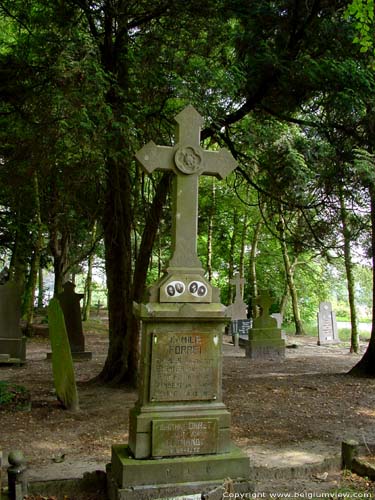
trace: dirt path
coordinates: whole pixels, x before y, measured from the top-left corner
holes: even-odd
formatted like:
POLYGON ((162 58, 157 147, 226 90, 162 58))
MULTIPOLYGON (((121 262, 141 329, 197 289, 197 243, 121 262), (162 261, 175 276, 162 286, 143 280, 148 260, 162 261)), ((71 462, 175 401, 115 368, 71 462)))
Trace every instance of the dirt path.
MULTIPOLYGON (((341 443, 344 438, 355 438, 364 443, 375 443, 375 380, 357 379, 344 374, 358 361, 359 356, 348 354, 348 346, 317 347, 314 337, 294 338, 288 339, 298 346, 287 350, 286 360, 280 363, 272 362, 263 363, 251 361, 244 356, 244 351, 231 345, 226 337, 224 343, 223 382, 224 400, 232 416, 232 439, 249 454, 258 488, 291 488, 294 480, 297 487, 327 489, 339 481, 338 474, 329 471, 340 451, 341 443), (329 472, 324 480, 324 472, 329 472)), ((51 366, 46 360, 49 342, 41 338, 28 342, 26 365, 21 368, 0 366, 0 379, 25 385, 31 391, 32 411, 1 412, 0 448, 6 457, 9 450, 22 449, 26 455, 32 477, 77 477, 89 470, 102 469, 110 460, 111 444, 128 441, 128 412, 136 400, 136 392, 94 385, 87 383, 100 372, 106 356, 107 338, 103 333, 86 332, 87 349, 93 352, 93 360, 75 364, 79 386, 80 412, 72 413, 62 410, 54 396, 51 366)))

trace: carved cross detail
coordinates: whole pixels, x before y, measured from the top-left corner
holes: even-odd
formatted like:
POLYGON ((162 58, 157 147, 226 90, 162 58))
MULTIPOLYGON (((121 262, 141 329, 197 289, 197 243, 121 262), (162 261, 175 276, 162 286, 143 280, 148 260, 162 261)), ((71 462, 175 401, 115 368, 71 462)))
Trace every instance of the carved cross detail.
POLYGON ((136 153, 136 158, 144 170, 149 174, 156 170, 170 170, 174 172, 173 189, 173 203, 172 214, 173 218, 172 233, 172 257, 169 263, 169 270, 201 272, 202 268, 201 263, 197 255, 198 189, 200 175, 212 175, 223 180, 230 172, 236 168, 237 164, 230 152, 223 148, 218 151, 206 151, 200 145, 200 136, 203 119, 193 106, 189 105, 174 118, 177 123, 176 144, 172 147, 156 145, 152 140, 136 153))
POLYGON ((242 298, 242 294, 241 287, 245 284, 245 280, 242 278, 240 278, 240 274, 237 272, 236 274, 235 272, 234 278, 230 280, 230 284, 235 285, 236 289, 235 301, 241 300, 242 298))

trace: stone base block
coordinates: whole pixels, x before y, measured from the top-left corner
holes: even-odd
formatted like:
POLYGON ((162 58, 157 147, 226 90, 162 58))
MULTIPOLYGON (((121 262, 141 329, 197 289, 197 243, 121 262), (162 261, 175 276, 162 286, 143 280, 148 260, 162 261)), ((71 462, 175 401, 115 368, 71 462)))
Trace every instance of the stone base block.
POLYGON ((281 329, 277 328, 267 328, 261 329, 254 328, 249 330, 249 339, 246 345, 246 357, 256 360, 260 360, 264 361, 269 360, 279 360, 285 358, 285 341, 281 335, 281 329))
POLYGON ((133 458, 127 445, 117 445, 112 447, 112 461, 107 470, 108 484, 108 494, 110 500, 127 500, 160 499, 197 494, 198 499, 203 492, 208 492, 223 485, 224 482, 230 479, 237 491, 250 492, 254 489, 248 480, 249 474, 249 459, 240 449, 233 446, 229 453, 210 455, 189 456, 157 459, 146 459, 138 460, 133 458))
MULTIPOLYGON (((78 361, 91 360, 92 358, 92 352, 86 351, 82 351, 84 352, 71 352, 73 361, 78 361)), ((52 358, 52 354, 53 353, 49 352, 47 354, 47 360, 51 360, 52 358)))
POLYGON ((25 363, 26 359, 26 337, 20 337, 18 338, 0 338, 0 352, 1 356, 0 361, 2 363, 11 363, 20 364, 25 363))

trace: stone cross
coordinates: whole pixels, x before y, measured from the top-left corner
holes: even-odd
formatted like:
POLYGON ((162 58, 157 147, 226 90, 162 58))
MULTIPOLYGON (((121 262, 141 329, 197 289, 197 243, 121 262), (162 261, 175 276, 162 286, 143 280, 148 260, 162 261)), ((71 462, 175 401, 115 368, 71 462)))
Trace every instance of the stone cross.
POLYGON ((270 295, 268 291, 263 291, 257 298, 256 296, 255 302, 261 309, 261 316, 266 317, 268 317, 270 308, 273 303, 273 299, 270 295))
POLYGON ((230 152, 223 148, 218 151, 206 151, 200 145, 200 135, 203 118, 190 104, 174 118, 177 123, 176 144, 172 147, 156 145, 152 140, 136 153, 136 157, 143 169, 149 174, 156 170, 168 170, 174 172, 172 243, 172 257, 169 263, 169 271, 181 271, 198 272, 202 270, 202 266, 197 254, 198 189, 199 175, 211 175, 223 180, 229 173, 235 169, 237 164, 230 152))
POLYGON ((241 288, 245 283, 245 280, 242 278, 240 278, 240 274, 237 272, 234 276, 234 278, 230 280, 230 284, 235 285, 236 289, 236 294, 235 299, 236 301, 242 297, 241 288))

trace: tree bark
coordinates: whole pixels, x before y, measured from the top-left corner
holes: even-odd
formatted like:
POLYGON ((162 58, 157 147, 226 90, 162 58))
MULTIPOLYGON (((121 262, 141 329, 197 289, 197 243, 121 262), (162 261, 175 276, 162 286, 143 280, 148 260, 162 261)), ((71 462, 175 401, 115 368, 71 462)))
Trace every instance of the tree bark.
POLYGON ((207 267, 208 279, 211 283, 213 277, 212 260, 212 253, 213 231, 213 221, 215 212, 216 200, 216 190, 215 179, 212 177, 211 203, 208 215, 207 243, 207 267))
POLYGON ((372 257, 373 288, 372 313, 372 328, 370 340, 366 351, 361 359, 349 372, 350 375, 361 377, 375 378, 375 186, 371 186, 370 189, 371 225, 371 235, 372 257))
POLYGON ((298 296, 294 281, 293 272, 293 268, 290 262, 289 256, 285 239, 285 223, 282 214, 280 214, 280 223, 279 227, 280 235, 280 242, 284 264, 285 271, 290 295, 292 302, 292 306, 295 325, 295 335, 304 335, 305 333, 302 321, 300 316, 300 312, 298 302, 298 296))
POLYGON ((348 215, 345 205, 345 201, 342 189, 340 189, 340 211, 342 226, 344 241, 344 260, 346 272, 349 305, 351 321, 351 343, 350 352, 358 353, 359 349, 359 336, 357 326, 357 318, 355 302, 355 284, 351 252, 350 237, 350 231, 348 215))
POLYGON ((38 274, 38 309, 42 309, 44 305, 43 301, 44 299, 44 284, 43 269, 41 265, 39 265, 38 274))
POLYGON ((228 282, 229 286, 228 301, 229 305, 233 303, 233 287, 229 284, 231 279, 233 278, 234 272, 234 254, 236 243, 237 230, 238 218, 238 214, 235 209, 233 216, 233 232, 230 238, 229 252, 228 265, 228 282))
POLYGON ((248 301, 249 305, 248 310, 252 317, 256 317, 256 311, 252 304, 253 304, 254 299, 258 294, 257 278, 256 269, 256 257, 259 239, 263 223, 260 219, 256 224, 251 242, 251 246, 249 262, 249 299, 248 301))
MULTIPOLYGON (((88 267, 87 272, 85 283, 84 294, 84 299, 82 311, 82 320, 87 321, 90 317, 90 313, 92 297, 92 273, 94 257, 94 248, 89 255, 87 262, 88 267)), ((95 222, 93 227, 92 234, 92 242, 91 246, 94 247, 96 238, 97 227, 97 223, 95 222)))

